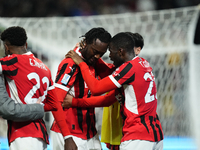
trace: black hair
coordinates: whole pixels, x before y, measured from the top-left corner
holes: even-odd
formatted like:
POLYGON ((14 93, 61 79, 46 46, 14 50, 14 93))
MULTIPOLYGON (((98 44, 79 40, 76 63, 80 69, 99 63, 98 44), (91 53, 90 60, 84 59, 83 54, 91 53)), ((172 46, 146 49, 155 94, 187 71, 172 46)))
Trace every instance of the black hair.
POLYGON ((8 41, 11 45, 16 46, 21 46, 25 45, 26 41, 27 41, 27 37, 25 29, 21 27, 17 26, 12 26, 14 27, 10 27, 5 30, 1 33, 1 40, 4 41, 8 41))
POLYGON ((98 28, 93 28, 86 33, 84 33, 86 34, 80 37, 85 37, 86 44, 92 44, 94 40, 95 41, 97 39, 99 39, 101 42, 106 43, 110 43, 111 37, 110 33, 103 28, 101 27, 96 27, 98 28))
POLYGON ((144 40, 142 36, 138 33, 126 32, 128 34, 134 39, 135 43, 135 47, 141 47, 141 50, 143 48, 144 44, 144 40))
POLYGON ((128 34, 124 32, 121 32, 119 33, 112 37, 114 38, 111 39, 111 43, 114 44, 112 45, 118 49, 122 48, 126 50, 126 51, 130 53, 131 51, 131 53, 135 51, 133 50, 135 45, 135 43, 132 37, 128 34))

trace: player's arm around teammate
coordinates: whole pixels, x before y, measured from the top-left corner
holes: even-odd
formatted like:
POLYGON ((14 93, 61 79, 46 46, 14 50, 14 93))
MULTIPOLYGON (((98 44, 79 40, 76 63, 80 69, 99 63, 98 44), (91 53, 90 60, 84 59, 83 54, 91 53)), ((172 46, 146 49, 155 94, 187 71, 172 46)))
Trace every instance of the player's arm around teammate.
POLYGON ((43 118, 44 114, 44 109, 42 105, 40 104, 30 104, 26 105, 18 103, 16 104, 8 95, 3 82, 2 77, 1 75, 0 77, 0 112, 0 116, 2 116, 2 118, 9 120, 18 121, 22 121, 35 120, 43 118))
POLYGON ((124 135, 121 141, 120 149, 127 150, 137 147, 138 150, 142 149, 151 150, 157 149, 162 150, 163 148, 163 134, 161 126, 156 111, 157 106, 156 87, 153 74, 152 73, 152 69, 149 64, 145 59, 139 57, 135 57, 134 48, 134 41, 127 34, 123 33, 119 33, 113 37, 109 45, 110 57, 114 62, 114 64, 117 68, 112 75, 106 77, 99 81, 91 77, 86 65, 81 58, 71 51, 66 55, 73 59, 75 63, 79 65, 82 75, 90 90, 93 95, 99 95, 111 90, 118 88, 122 88, 124 92, 124 100, 122 103, 124 119, 123 134, 124 135), (146 92, 151 90, 151 92, 146 92))

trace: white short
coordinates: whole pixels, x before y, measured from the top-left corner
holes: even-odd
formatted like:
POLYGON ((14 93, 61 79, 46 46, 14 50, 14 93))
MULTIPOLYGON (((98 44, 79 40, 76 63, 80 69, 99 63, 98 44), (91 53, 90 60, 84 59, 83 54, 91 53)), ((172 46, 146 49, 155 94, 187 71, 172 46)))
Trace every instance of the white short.
POLYGON ((47 143, 42 140, 41 138, 25 137, 20 137, 16 139, 12 142, 11 143, 9 149, 10 150, 47 150, 47 143))
POLYGON ((163 150, 163 140, 158 142, 147 141, 143 140, 128 140, 130 141, 125 141, 120 144, 120 150, 133 150, 131 149, 138 150, 163 150))
MULTIPOLYGON (((97 134, 92 138, 87 140, 83 139, 73 136, 72 137, 78 148, 78 150, 100 150, 102 149, 98 134, 97 134)), ((52 149, 55 150, 63 150, 64 148, 64 141, 63 137, 61 133, 56 133, 58 132, 51 131, 52 149)))

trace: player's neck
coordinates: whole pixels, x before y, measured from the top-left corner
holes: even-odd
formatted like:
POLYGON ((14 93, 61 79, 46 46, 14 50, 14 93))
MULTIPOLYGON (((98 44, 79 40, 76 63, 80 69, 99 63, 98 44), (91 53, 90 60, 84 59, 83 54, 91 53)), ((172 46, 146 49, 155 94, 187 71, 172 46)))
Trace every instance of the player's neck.
POLYGON ((27 52, 26 48, 22 47, 24 48, 18 47, 12 50, 11 51, 12 54, 23 54, 27 52))
POLYGON ((135 54, 131 53, 130 55, 130 53, 126 55, 124 59, 125 61, 126 62, 132 60, 135 56, 135 54))

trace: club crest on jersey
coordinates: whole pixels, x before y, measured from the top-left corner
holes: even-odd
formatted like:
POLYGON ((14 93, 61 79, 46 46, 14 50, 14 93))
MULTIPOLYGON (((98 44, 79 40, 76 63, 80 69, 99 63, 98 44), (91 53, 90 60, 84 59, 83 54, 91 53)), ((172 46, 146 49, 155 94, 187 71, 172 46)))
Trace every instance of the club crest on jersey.
POLYGON ((62 79, 61 82, 62 83, 66 85, 67 85, 68 82, 71 77, 70 75, 66 74, 65 74, 62 79))

